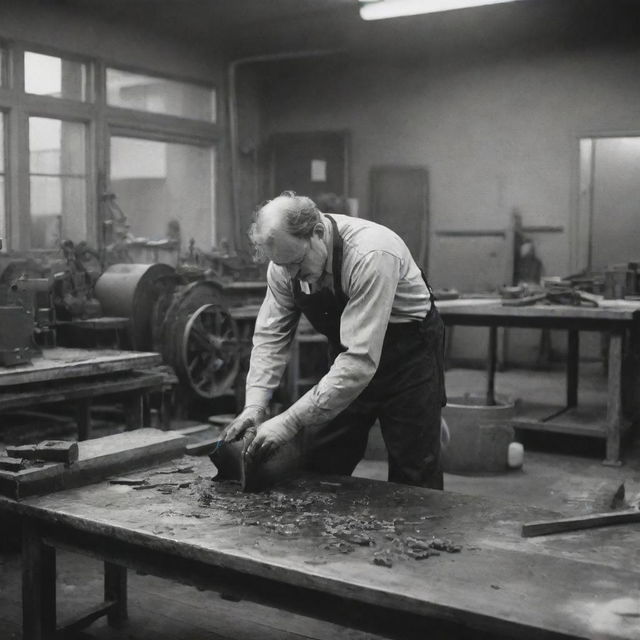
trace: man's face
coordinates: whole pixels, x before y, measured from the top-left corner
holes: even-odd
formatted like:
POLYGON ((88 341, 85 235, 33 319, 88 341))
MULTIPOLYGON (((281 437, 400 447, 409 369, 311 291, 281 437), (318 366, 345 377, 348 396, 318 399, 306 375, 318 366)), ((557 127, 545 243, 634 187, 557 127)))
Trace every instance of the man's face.
POLYGON ((272 236, 273 243, 263 248, 265 255, 274 263, 287 269, 289 276, 310 283, 317 282, 322 276, 327 262, 328 252, 324 240, 324 227, 320 222, 310 239, 304 239, 298 238, 279 228, 274 230, 272 236))

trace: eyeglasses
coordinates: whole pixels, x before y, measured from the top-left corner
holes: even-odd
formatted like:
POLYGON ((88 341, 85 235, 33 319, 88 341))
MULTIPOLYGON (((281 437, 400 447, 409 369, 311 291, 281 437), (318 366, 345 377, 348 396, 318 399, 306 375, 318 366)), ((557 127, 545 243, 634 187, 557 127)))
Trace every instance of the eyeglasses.
POLYGON ((309 250, 311 246, 311 242, 310 239, 307 239, 306 247, 302 255, 299 259, 285 263, 281 263, 278 265, 286 268, 299 267, 303 263, 307 256, 309 250))

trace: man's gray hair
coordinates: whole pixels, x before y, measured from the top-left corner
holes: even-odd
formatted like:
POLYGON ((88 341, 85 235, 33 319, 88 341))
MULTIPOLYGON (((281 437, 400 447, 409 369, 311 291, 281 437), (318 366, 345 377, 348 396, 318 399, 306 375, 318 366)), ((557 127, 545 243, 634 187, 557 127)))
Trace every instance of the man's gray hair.
POLYGON ((301 196, 292 191, 285 191, 275 198, 262 203, 254 212, 253 221, 248 230, 248 236, 254 250, 254 260, 261 263, 266 259, 260 245, 269 244, 270 238, 265 238, 259 231, 260 216, 265 206, 277 199, 282 200, 282 204, 284 216, 284 230, 294 237, 308 239, 312 236, 315 225, 321 221, 320 211, 314 201, 306 196, 301 196))

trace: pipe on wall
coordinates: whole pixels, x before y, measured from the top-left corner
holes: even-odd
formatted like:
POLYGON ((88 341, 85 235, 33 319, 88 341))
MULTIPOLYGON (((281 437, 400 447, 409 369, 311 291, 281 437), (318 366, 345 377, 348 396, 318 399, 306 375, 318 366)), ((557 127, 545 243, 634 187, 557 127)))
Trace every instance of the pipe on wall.
POLYGON ((231 208, 234 219, 234 243, 237 251, 242 245, 242 232, 239 208, 239 192, 240 188, 239 173, 239 143, 237 83, 237 71, 240 66, 254 63, 280 61, 312 57, 322 57, 344 53, 344 50, 310 50, 306 51, 298 51, 256 55, 237 59, 230 62, 228 68, 228 104, 230 139, 231 188, 231 208))

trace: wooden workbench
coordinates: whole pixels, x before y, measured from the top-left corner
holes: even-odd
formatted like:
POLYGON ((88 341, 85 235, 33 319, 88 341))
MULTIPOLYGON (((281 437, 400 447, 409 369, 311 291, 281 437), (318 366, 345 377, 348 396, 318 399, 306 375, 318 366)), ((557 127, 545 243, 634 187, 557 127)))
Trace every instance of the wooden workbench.
MULTIPOLYGON (((183 458, 145 473, 148 489, 102 483, 17 502, 0 497, 0 512, 20 517, 23 525, 23 602, 24 640, 36 640, 55 629, 55 548, 67 548, 105 561, 105 603, 90 613, 89 621, 106 612, 114 625, 126 619, 126 567, 219 591, 230 601, 250 600, 395 638, 408 638, 629 639, 640 638, 640 529, 633 524, 537 538, 521 538, 521 523, 558 515, 519 504, 368 480, 342 477, 305 477, 266 494, 242 494, 233 484, 211 489, 212 464, 206 459, 183 458), (418 560, 400 552, 397 539, 444 537, 462 550, 418 560), (343 522, 360 522, 373 543, 369 546, 352 545, 348 551, 334 534, 343 522), (391 567, 375 565, 373 559, 382 551, 394 560, 391 567)), ((234 605, 242 616, 241 602, 234 605)))
POLYGON ((31 363, 18 366, 0 368, 0 411, 29 407, 43 403, 74 402, 80 441, 90 437, 90 407, 92 398, 105 395, 122 394, 126 396, 128 405, 127 422, 133 428, 148 426, 149 420, 148 394, 162 389, 163 375, 145 370, 161 363, 161 356, 156 353, 125 351, 64 348, 43 348, 41 356, 34 357, 31 363))
POLYGON ((623 348, 625 336, 628 332, 640 330, 640 302, 620 300, 602 300, 598 307, 538 304, 530 306, 503 306, 498 298, 490 299, 462 299, 438 302, 437 306, 446 325, 451 326, 457 325, 489 327, 489 350, 487 370, 487 398, 494 398, 495 376, 497 357, 497 327, 508 327, 554 329, 567 330, 568 337, 566 406, 561 408, 548 406, 531 407, 529 414, 518 417, 513 423, 518 427, 602 438, 606 439, 606 464, 620 465, 620 444, 622 432, 626 426, 622 410, 622 382, 623 348), (606 411, 601 415, 590 415, 580 410, 578 403, 578 377, 579 331, 599 331, 607 334, 609 341, 608 368, 608 395, 606 411))

